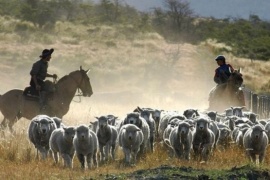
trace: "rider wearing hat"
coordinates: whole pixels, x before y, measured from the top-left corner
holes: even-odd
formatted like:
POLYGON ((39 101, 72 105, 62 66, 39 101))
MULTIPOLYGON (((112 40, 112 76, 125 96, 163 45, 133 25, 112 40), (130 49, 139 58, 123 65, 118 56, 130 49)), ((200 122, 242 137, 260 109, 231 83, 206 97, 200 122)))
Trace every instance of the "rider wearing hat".
POLYGON ((215 59, 217 63, 219 66, 215 71, 214 81, 218 84, 221 84, 226 83, 232 72, 234 72, 234 71, 233 67, 229 64, 226 64, 226 60, 225 56, 221 55, 218 55, 215 59))
POLYGON ((50 61, 52 53, 54 52, 54 49, 44 49, 39 57, 40 57, 40 60, 39 60, 34 63, 30 72, 31 78, 30 85, 38 91, 39 91, 40 97, 40 101, 41 109, 45 109, 46 105, 46 94, 47 94, 44 80, 45 80, 46 77, 51 77, 55 79, 57 78, 57 75, 55 74, 50 74, 47 72, 48 66, 48 62, 50 61))

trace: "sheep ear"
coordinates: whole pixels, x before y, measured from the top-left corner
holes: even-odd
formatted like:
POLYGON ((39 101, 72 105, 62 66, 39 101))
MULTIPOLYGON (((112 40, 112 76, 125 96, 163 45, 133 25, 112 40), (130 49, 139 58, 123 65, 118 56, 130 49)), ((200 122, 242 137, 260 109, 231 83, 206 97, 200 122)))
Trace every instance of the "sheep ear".
POLYGON ((127 118, 125 118, 123 122, 123 125, 127 124, 127 118))
POLYGON ((94 117, 97 119, 99 119, 99 117, 94 117))
POLYGON ((137 107, 138 111, 141 112, 144 110, 138 106, 137 107))
POLYGON ((39 123, 39 121, 40 120, 36 119, 32 121, 35 123, 39 123))

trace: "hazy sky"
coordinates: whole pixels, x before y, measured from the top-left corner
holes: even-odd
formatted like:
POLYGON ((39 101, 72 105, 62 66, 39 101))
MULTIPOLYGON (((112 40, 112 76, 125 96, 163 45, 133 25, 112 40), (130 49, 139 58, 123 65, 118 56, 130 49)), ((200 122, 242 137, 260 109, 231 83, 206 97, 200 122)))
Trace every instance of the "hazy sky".
MULTIPOLYGON (((193 9, 195 13, 201 16, 208 17, 213 16, 211 17, 220 18, 232 17, 243 18, 248 18, 250 14, 254 14, 258 15, 261 19, 266 20, 270 20, 270 12, 269 14, 270 6, 270 0, 187 0, 190 4, 191 9, 193 9)), ((155 7, 164 7, 164 0, 122 0, 123 3, 126 3, 137 8, 138 9, 144 11, 148 11, 155 7)), ((99 0, 95 0, 93 1, 99 2, 99 0)))

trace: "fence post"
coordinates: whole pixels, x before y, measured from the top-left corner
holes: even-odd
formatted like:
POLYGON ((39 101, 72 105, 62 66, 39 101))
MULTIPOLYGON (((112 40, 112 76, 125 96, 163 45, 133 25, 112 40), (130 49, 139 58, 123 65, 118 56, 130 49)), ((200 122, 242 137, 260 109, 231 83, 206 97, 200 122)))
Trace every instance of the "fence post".
POLYGON ((258 107, 257 109, 258 104, 257 106, 258 100, 257 94, 252 94, 252 113, 253 111, 256 115, 258 112, 258 107))

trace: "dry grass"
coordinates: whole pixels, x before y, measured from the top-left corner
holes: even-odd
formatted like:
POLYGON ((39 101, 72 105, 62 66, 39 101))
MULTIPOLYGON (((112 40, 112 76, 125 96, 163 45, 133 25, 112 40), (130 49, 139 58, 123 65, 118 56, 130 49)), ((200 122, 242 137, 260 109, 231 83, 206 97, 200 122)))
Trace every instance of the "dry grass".
MULTIPOLYGON (((72 102, 69 113, 63 119, 66 125, 72 125, 87 124, 97 116, 112 114, 123 118, 137 106, 180 111, 192 107, 203 111, 208 105, 208 93, 214 85, 213 78, 216 63, 213 59, 217 54, 213 44, 195 46, 190 44, 168 44, 157 33, 141 34, 134 33, 131 27, 126 29, 122 26, 117 29, 110 27, 85 27, 80 25, 75 27, 71 24, 58 22, 56 30, 57 35, 44 35, 40 38, 48 38, 49 45, 35 40, 41 36, 32 36, 25 42, 20 41, 17 34, 13 33, 12 28, 14 29, 12 23, 4 23, 6 29, 11 29, 10 33, 0 35, 0 55, 1 59, 0 70, 0 78, 1 82, 0 95, 15 87, 22 89, 27 86, 30 80, 29 72, 32 65, 37 59, 44 48, 55 48, 49 71, 61 77, 76 69, 81 65, 85 68, 91 68, 90 77, 94 93, 91 98, 83 98, 80 103, 72 102)), ((196 168, 214 169, 229 168, 247 163, 243 150, 232 148, 225 152, 216 152, 207 165, 191 161, 185 162, 169 159, 164 151, 157 149, 154 153, 139 161, 136 167, 128 168, 123 168, 119 160, 97 169, 82 172, 75 157, 74 162, 74 169, 70 170, 54 165, 52 159, 41 161, 35 160, 35 150, 28 141, 27 134, 28 120, 22 119, 14 125, 17 133, 14 137, 6 130, 0 137, 0 179, 88 179, 93 176, 99 178, 99 174, 130 172, 139 169, 153 168, 165 164, 180 166, 190 166, 196 168)), ((250 60, 242 59, 226 54, 229 63, 236 68, 241 68, 245 82, 252 90, 259 91, 263 87, 265 91, 269 91, 269 73, 270 63, 258 61, 251 62, 250 60)), ((269 150, 266 157, 265 164, 270 164, 269 150)), ((80 101, 76 96, 73 101, 80 101)), ((123 156, 119 151, 119 159, 123 156)))

